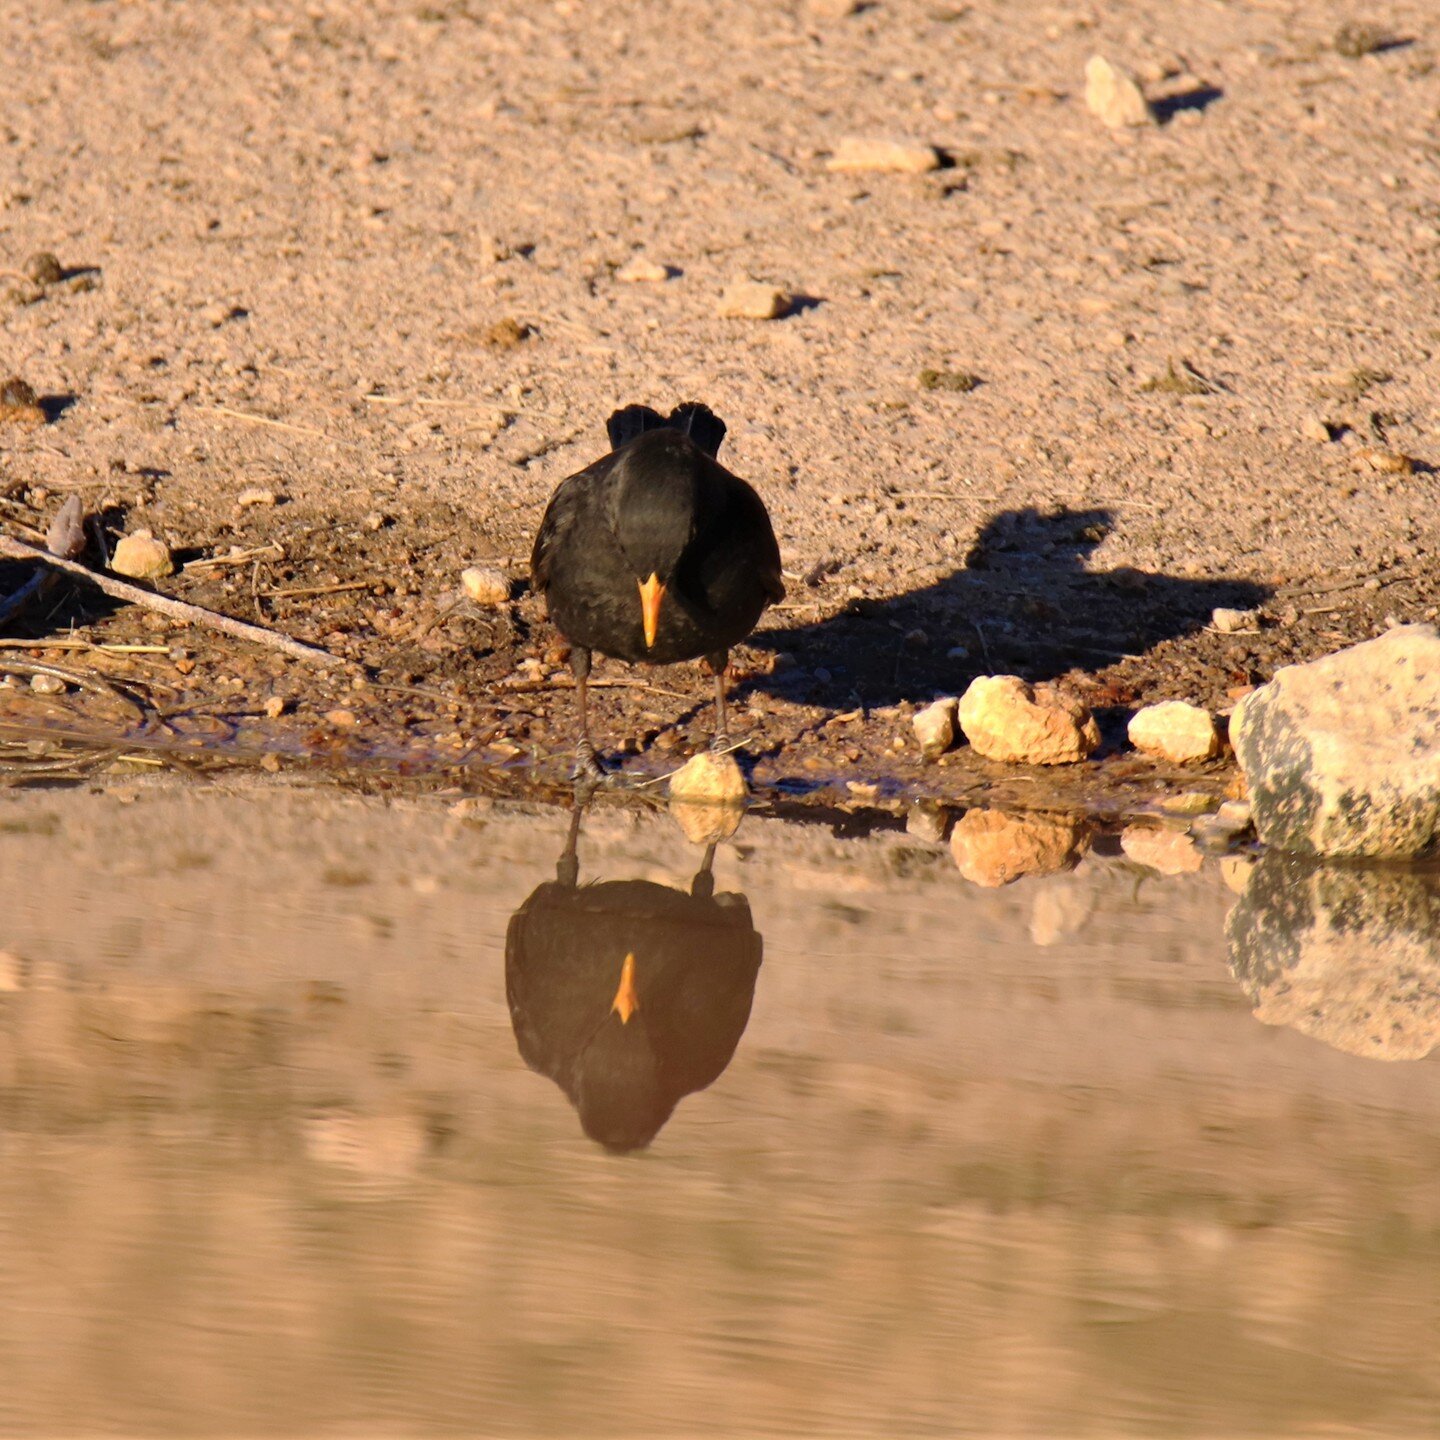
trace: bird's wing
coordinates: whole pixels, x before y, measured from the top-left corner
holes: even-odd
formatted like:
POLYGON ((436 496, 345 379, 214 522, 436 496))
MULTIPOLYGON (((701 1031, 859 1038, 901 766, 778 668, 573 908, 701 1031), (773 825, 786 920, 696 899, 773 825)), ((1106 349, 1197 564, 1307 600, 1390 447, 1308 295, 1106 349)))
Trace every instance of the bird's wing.
POLYGON ((614 454, 604 457, 562 481, 553 494, 538 529, 531 554, 530 569, 532 589, 542 593, 548 588, 552 558, 578 518, 582 500, 592 485, 602 479, 613 466, 614 454))
POLYGON ((698 402, 684 402, 672 411, 666 423, 671 428, 677 429, 688 436, 697 447, 713 458, 717 457, 719 449, 727 432, 727 426, 705 405, 698 402))
POLYGON ((756 569, 771 603, 778 603, 785 598, 786 590, 783 582, 781 556, 768 511, 758 493, 746 482, 734 476, 735 483, 730 496, 736 518, 753 540, 754 561, 756 569))

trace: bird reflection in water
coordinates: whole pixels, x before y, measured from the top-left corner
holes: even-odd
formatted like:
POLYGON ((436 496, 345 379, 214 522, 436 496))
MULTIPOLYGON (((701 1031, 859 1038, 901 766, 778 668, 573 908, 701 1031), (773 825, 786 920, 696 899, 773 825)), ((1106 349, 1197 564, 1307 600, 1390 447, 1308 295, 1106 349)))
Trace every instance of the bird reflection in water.
POLYGON ((541 884, 511 917, 506 940, 506 994, 520 1055, 529 1067, 557 1083, 576 1108, 585 1134, 613 1152, 630 1152, 647 1146, 665 1124, 681 1099, 712 1084, 728 1066, 748 1022, 762 956, 762 939, 753 926, 749 903, 742 894, 716 893, 712 869, 716 845, 709 843, 688 891, 641 879, 579 884, 578 837, 585 806, 575 807, 554 882, 541 884))

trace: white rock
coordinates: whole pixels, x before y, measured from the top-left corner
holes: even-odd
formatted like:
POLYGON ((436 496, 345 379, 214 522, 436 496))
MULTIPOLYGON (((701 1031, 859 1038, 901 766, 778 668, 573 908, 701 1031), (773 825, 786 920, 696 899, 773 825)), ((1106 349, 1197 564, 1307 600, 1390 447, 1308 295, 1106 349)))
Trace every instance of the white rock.
POLYGON ((242 508, 257 507, 274 507, 278 502, 278 495, 273 489, 258 487, 247 487, 239 492, 236 498, 236 504, 242 508))
POLYGON ((668 267, 641 256, 635 256, 616 270, 615 277, 618 281, 629 283, 663 283, 670 278, 671 272, 668 267))
POLYGON ((1301 427, 1301 435, 1307 440, 1321 444, 1329 444, 1332 439, 1332 433, 1327 423, 1322 419, 1316 416, 1308 416, 1303 421, 1301 427))
POLYGON ((977 676, 959 701, 958 720, 973 749, 987 758, 1008 762, 1046 764, 1070 763, 1085 759, 1100 743, 1099 729, 1086 706, 1046 686, 1032 687, 1017 676, 977 676))
POLYGON ((48 695, 55 695, 65 692, 67 688, 65 681, 57 676, 45 673, 41 673, 32 676, 29 683, 32 691, 39 694, 48 695))
POLYGON ((690 842, 698 844, 714 843, 732 836, 738 828, 749 792, 743 774, 733 756, 702 752, 691 757, 669 780, 669 811, 690 842))
POLYGON ((1134 79, 1103 57, 1098 55, 1091 58, 1086 65, 1086 82, 1085 101, 1088 109, 1110 128, 1120 128, 1150 125, 1156 122, 1155 113, 1134 79))
POLYGON ((787 313, 792 302, 786 292, 770 284, 750 281, 736 281, 726 288, 719 301, 718 314, 723 317, 768 320, 779 318, 787 313))
POLYGON ((1238 609, 1223 607, 1217 607, 1212 611, 1211 622, 1214 629, 1222 633, 1239 633, 1259 630, 1260 612, 1254 609, 1238 609))
POLYGON ((876 138, 846 137, 840 141, 826 165, 827 170, 834 172, 884 172, 918 174, 938 169, 942 159, 935 148, 928 144, 876 138))
POLYGON ((169 548, 148 530, 142 530, 122 538, 117 544, 110 563, 111 572, 130 578, 150 579, 168 576, 174 573, 174 564, 169 548))
POLYGON ((510 584, 506 575, 499 570, 481 567, 469 567, 461 572, 462 587, 466 597, 478 605, 493 608, 506 604, 510 597, 510 584))
POLYGON ((1401 625, 1378 638, 1304 665, 1283 667, 1270 682, 1243 697, 1232 716, 1230 736, 1246 778, 1259 838, 1277 849, 1329 856, 1415 858, 1440 850, 1440 633, 1432 625, 1401 625))
POLYGON ((955 696, 934 701, 915 714, 912 721, 913 730, 925 758, 934 758, 950 749, 954 743, 959 700, 955 696))
POLYGON ((1172 701, 1141 708, 1130 720, 1127 731, 1130 742, 1136 749, 1174 763, 1185 763, 1207 760, 1220 754, 1222 743, 1215 719, 1206 709, 1179 701, 1172 701))

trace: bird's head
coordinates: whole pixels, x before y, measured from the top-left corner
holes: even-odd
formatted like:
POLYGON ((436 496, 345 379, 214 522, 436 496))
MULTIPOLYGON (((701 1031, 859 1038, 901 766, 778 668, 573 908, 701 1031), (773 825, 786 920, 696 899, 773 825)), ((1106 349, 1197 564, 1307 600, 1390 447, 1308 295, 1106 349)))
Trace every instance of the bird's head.
POLYGON ((611 518, 614 531, 634 577, 646 648, 654 645, 665 600, 686 550, 695 534, 709 494, 708 460, 688 437, 672 429, 649 431, 627 445, 619 464, 611 518))

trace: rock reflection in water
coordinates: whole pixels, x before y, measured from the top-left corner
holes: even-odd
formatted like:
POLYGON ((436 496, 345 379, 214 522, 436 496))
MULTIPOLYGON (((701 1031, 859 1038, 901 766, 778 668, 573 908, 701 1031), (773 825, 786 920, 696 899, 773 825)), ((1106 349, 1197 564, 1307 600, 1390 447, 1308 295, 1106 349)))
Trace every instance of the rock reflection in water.
POLYGON ((1440 1042, 1440 872, 1321 863, 1275 852, 1265 856, 1255 868, 1226 926, 1231 968, 1264 1023, 1289 1026, 1347 1053, 1385 1060, 1420 1060, 1440 1042))
POLYGON ((748 1022, 763 951, 745 896, 715 892, 712 870, 715 844, 709 844, 688 891, 641 879, 580 884, 577 845, 583 810, 576 808, 554 881, 539 885, 511 918, 506 937, 506 990, 516 1041, 526 1065, 556 1082, 574 1105, 586 1134, 612 1151, 629 1152, 649 1145, 683 1098, 712 1084, 728 1066, 748 1022))

